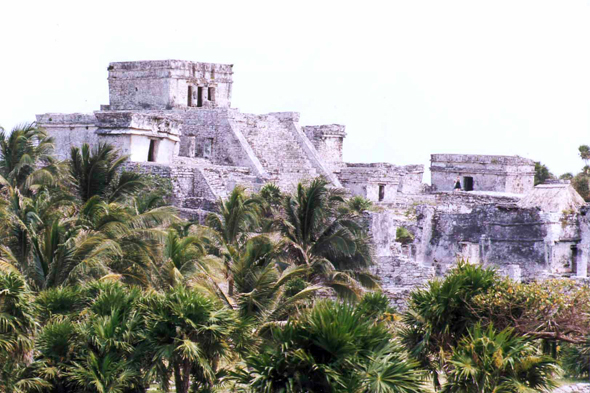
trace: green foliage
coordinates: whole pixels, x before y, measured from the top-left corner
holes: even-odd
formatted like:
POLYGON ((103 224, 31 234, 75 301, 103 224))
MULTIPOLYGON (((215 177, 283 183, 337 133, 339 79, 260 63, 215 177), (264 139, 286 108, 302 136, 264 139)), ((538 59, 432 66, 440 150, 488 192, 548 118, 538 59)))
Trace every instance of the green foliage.
POLYGON ((373 255, 370 240, 356 212, 349 210, 341 190, 330 189, 326 180, 318 177, 307 186, 300 184, 294 194, 285 198, 283 205, 284 213, 280 227, 288 248, 290 263, 307 268, 307 280, 313 284, 331 287, 339 296, 349 298, 358 298, 361 292, 361 286, 371 289, 378 288, 377 280, 367 269, 373 265, 373 255))
POLYGON ((443 366, 451 352, 467 331, 480 317, 473 312, 473 299, 478 295, 485 293, 500 281, 494 269, 486 269, 460 261, 455 269, 450 271, 444 279, 436 279, 429 282, 427 288, 414 290, 410 295, 408 308, 403 317, 406 326, 400 333, 403 343, 413 356, 421 362, 422 366, 431 372, 435 387, 438 386, 437 372, 443 366))
MULTIPOLYGON (((436 384, 440 372, 456 386, 466 383, 459 362, 469 354, 487 361, 470 365, 473 375, 519 383, 525 389, 547 382, 553 365, 547 360, 544 375, 531 341, 518 336, 579 343, 564 350, 564 364, 573 364, 586 354, 582 341, 588 333, 588 291, 568 284, 518 284, 499 279, 493 271, 462 263, 447 276, 413 292, 402 325, 383 292, 364 292, 363 288, 378 288, 377 278, 368 271, 373 264, 371 242, 365 226, 364 212, 373 208, 370 202, 360 197, 348 198, 321 178, 298 186, 294 193, 284 193, 275 185, 267 184, 255 195, 237 186, 202 226, 180 220, 168 205, 172 191, 171 180, 122 170, 127 159, 109 145, 74 147, 71 161, 59 164, 51 155, 52 140, 43 131, 27 125, 8 134, 0 132, 0 234, 0 392, 43 390, 55 392, 141 392, 157 381, 166 392, 173 382, 177 392, 218 390, 231 383, 229 390, 280 392, 320 391, 331 392, 424 392, 421 382, 429 371, 436 384), (494 348, 520 348, 506 365, 500 364, 494 348), (350 299, 351 303, 312 300, 318 294, 350 299), (514 329, 501 332, 474 326, 479 319, 485 325, 514 329), (511 364, 518 364, 520 372, 515 379, 511 364)), ((406 244, 414 240, 411 232, 399 227, 396 240, 406 244)))
POLYGON ((575 378, 588 378, 590 369, 590 340, 578 345, 570 344, 565 344, 561 351, 561 356, 562 366, 567 376, 575 378))
POLYGON ((412 243, 414 240, 414 235, 405 228, 403 227, 398 227, 396 231, 396 241, 405 245, 412 243))
POLYGON ((27 194, 41 182, 48 184, 54 184, 59 176, 59 166, 51 155, 53 148, 53 139, 48 136, 45 130, 37 127, 33 123, 17 126, 8 134, 0 127, 0 184, 4 183, 27 194))
POLYGON ((396 310, 390 305, 390 301, 388 297, 381 292, 367 292, 361 299, 358 304, 357 308, 360 313, 370 318, 379 319, 383 317, 395 314, 396 310))
POLYGON ((289 297, 293 296, 307 288, 309 284, 303 279, 299 277, 297 277, 290 280, 285 283, 285 295, 289 297))
POLYGON ((540 162, 535 162, 535 166, 534 185, 542 184, 543 183, 547 180, 552 179, 556 178, 555 177, 549 170, 546 165, 545 165, 540 162))
POLYGON ((574 176, 571 183, 574 188, 582 197, 586 202, 590 201, 590 176, 584 171, 574 176))
POLYGON ((147 350, 151 355, 155 368, 164 390, 170 377, 174 376, 176 392, 187 393, 190 385, 195 389, 211 389, 216 383, 219 370, 219 361, 231 357, 230 339, 237 325, 237 321, 235 313, 216 302, 203 296, 196 291, 182 286, 178 286, 163 294, 150 294, 140 301, 140 308, 146 316, 146 340, 147 350))
MULTIPOLYGON (((10 392, 19 390, 20 380, 13 377, 19 375, 23 365, 26 364, 26 359, 31 355, 34 345, 33 339, 37 324, 34 317, 33 298, 23 278, 19 274, 11 272, 6 274, 0 273, 0 391, 10 392)), ((39 381, 31 380, 30 382, 37 386, 39 381)))
POLYGON ((559 179, 564 180, 569 180, 571 181, 574 177, 574 175, 572 173, 568 172, 559 176, 559 179))
POLYGON ((410 360, 393 338, 386 325, 365 317, 354 306, 333 302, 321 302, 308 312, 304 313, 298 320, 289 321, 285 326, 273 328, 270 339, 261 352, 246 358, 246 368, 239 370, 233 377, 243 385, 244 390, 255 392, 351 392, 422 392, 421 376, 415 362, 410 360))
POLYGON ((70 171, 71 177, 79 197, 84 203, 96 196, 109 202, 120 201, 125 198, 136 193, 145 187, 145 182, 140 174, 133 172, 118 172, 128 160, 128 156, 120 156, 118 151, 112 145, 104 144, 98 144, 92 150, 88 144, 83 144, 81 148, 75 147, 71 148, 70 171))
POLYGON ((493 324, 501 329, 514 326, 518 333, 548 340, 560 340, 581 343, 585 342, 587 334, 590 330, 590 288, 582 286, 571 280, 563 279, 559 280, 547 280, 543 282, 519 283, 508 280, 503 280, 485 293, 479 294, 473 299, 475 312, 485 321, 493 324))
POLYGON ((271 206, 277 206, 281 204, 283 197, 283 195, 279 187, 275 184, 271 183, 267 183, 260 189, 259 193, 259 197, 271 206))
POLYGON ((443 393, 468 392, 504 392, 508 393, 549 391, 556 386, 554 377, 561 371, 555 359, 541 354, 537 346, 524 337, 516 335, 513 330, 507 329, 497 332, 491 324, 486 330, 477 323, 459 343, 450 360, 451 370, 448 374, 448 379, 443 388, 443 393))
POLYGON ((51 288, 37 294, 35 302, 37 306, 39 321, 44 324, 52 318, 58 316, 73 316, 80 312, 84 305, 82 301, 83 299, 83 295, 79 287, 72 286, 67 286, 63 287, 51 288))
POLYGON ((351 198, 347 202, 349 210, 353 211, 357 213, 362 213, 366 211, 369 211, 373 209, 373 202, 361 196, 355 196, 351 198))

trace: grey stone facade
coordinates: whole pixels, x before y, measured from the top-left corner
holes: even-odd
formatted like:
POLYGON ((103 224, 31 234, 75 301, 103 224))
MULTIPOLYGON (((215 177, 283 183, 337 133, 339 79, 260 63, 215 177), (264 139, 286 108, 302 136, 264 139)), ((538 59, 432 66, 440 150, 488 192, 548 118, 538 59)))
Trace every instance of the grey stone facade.
POLYGON ((184 216, 201 219, 237 185, 255 191, 270 181, 286 190, 321 175, 335 187, 343 187, 352 195, 360 195, 374 202, 378 209, 367 214, 366 224, 372 234, 377 262, 374 272, 381 277, 383 288, 396 306, 403 307, 404 299, 412 288, 423 285, 432 277, 443 274, 461 258, 479 264, 497 266, 501 272, 519 280, 558 276, 587 277, 590 243, 590 221, 584 201, 567 183, 534 187, 534 161, 519 157, 434 154, 431 160, 432 185, 423 184, 424 165, 399 166, 388 163, 347 163, 343 158, 345 127, 339 124, 300 126, 297 112, 276 112, 264 114, 246 114, 231 107, 233 65, 168 60, 113 63, 108 66, 109 104, 91 114, 37 114, 37 124, 45 128, 56 141, 56 154, 61 159, 68 159, 72 146, 110 142, 131 158, 126 168, 172 179, 173 202, 184 216), (403 245, 395 240, 398 228, 405 228, 416 237, 412 243, 403 245), (453 191, 457 176, 464 191, 453 191))
POLYGON ((431 159, 431 184, 438 191, 453 191, 456 180, 459 177, 463 190, 468 190, 501 192, 519 194, 524 194, 532 190, 534 186, 534 161, 525 158, 514 156, 505 156, 445 154, 432 154, 431 159))

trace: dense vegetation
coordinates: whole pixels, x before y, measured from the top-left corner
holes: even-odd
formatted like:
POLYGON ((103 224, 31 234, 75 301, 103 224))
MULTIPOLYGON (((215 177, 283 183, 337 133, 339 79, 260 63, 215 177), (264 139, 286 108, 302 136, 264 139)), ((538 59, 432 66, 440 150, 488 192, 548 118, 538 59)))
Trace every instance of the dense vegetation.
MULTIPOLYGON (((0 392, 144 392, 149 388, 180 392, 238 391, 253 392, 426 392, 434 389, 449 392, 538 392, 553 386, 562 364, 573 377, 587 376, 590 351, 586 340, 589 330, 590 301, 588 289, 563 280, 545 284, 518 284, 497 276, 496 271, 461 263, 444 279, 412 292, 406 312, 391 309, 387 297, 379 292, 378 279, 369 272, 373 262, 370 240, 364 226, 363 213, 372 205, 361 197, 349 198, 319 178, 286 194, 270 183, 255 194, 237 186, 203 225, 181 219, 169 204, 170 188, 161 180, 125 170, 127 160, 109 145, 72 147, 71 159, 61 163, 52 156, 52 141, 43 130, 28 125, 0 135, 0 303, 0 392)), ((409 234, 397 234, 402 242, 409 234)))

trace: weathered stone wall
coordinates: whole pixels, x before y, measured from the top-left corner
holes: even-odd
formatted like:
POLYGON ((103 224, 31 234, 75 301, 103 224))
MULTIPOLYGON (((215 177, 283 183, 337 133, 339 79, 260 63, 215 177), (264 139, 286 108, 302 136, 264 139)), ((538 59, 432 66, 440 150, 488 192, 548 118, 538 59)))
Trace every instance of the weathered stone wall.
POLYGON ((342 165, 343 157, 343 141, 346 136, 345 125, 331 124, 329 125, 307 126, 301 127, 305 134, 313 144, 322 160, 329 166, 332 171, 336 170, 342 165))
POLYGON ((85 143, 93 145, 98 143, 98 138, 96 134, 97 128, 96 124, 97 120, 94 114, 82 114, 78 113, 70 114, 64 114, 48 113, 36 115, 37 125, 45 129, 50 136, 54 138, 55 148, 55 154, 58 159, 62 160, 70 158, 71 147, 78 147, 85 143))
POLYGON ((519 195, 505 195, 497 193, 475 192, 461 192, 437 192, 433 194, 434 198, 433 205, 436 205, 438 210, 451 213, 469 213, 474 208, 481 205, 497 204, 502 205, 516 205, 520 200, 523 197, 519 195))
POLYGON ((546 242, 547 228, 538 209, 522 209, 491 204, 474 207, 469 213, 449 213, 427 206, 418 206, 418 226, 424 230, 417 241, 423 248, 421 258, 423 264, 436 266, 438 274, 443 274, 459 259, 469 259, 471 263, 490 264, 500 266, 515 265, 519 266, 524 279, 538 277, 549 268, 549 248, 546 242), (428 219, 432 222, 423 222, 428 219))
POLYGON ((423 169, 422 165, 397 166, 386 163, 373 163, 369 164, 361 163, 344 163, 336 173, 343 186, 350 190, 353 195, 359 195, 373 201, 388 203, 395 201, 400 193, 407 194, 417 194, 421 192, 423 169))
POLYGON ((367 212, 365 217, 373 243, 376 264, 371 271, 380 278, 383 292, 388 296, 394 306, 399 309, 404 309, 408 294, 413 289, 424 285, 435 276, 433 266, 427 266, 417 262, 416 255, 416 248, 415 244, 403 245, 396 241, 396 233, 398 228, 403 227, 412 233, 416 232, 415 222, 390 210, 385 210, 377 212, 367 212))
POLYGON ((432 154, 431 159, 431 184, 439 191, 453 191, 457 177, 461 178, 462 187, 465 187, 465 177, 471 177, 473 181, 473 189, 477 191, 489 191, 524 194, 532 190, 534 186, 534 161, 516 156, 491 156, 444 154, 432 154))
POLYGON ((157 110, 179 108, 195 106, 200 99, 203 107, 230 107, 232 78, 233 73, 231 65, 172 60, 155 61, 119 62, 110 64, 108 70, 110 105, 110 110, 157 110), (197 96, 201 86, 201 96, 197 96))

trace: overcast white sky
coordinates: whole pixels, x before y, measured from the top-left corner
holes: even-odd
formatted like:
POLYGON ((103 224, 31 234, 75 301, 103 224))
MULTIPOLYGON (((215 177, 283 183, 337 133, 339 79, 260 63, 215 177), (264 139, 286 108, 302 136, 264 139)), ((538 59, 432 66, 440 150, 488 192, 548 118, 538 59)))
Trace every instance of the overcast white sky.
POLYGON ((20 1, 3 2, 0 6, 0 123, 6 130, 21 122, 34 120, 34 114, 49 112, 91 112, 108 103, 107 70, 108 62, 159 59, 177 59, 234 64, 233 106, 245 112, 301 111, 301 124, 339 123, 348 126, 344 160, 352 162, 391 162, 397 164, 429 164, 430 153, 516 154, 544 162, 555 174, 577 171, 583 164, 577 156, 577 145, 590 143, 590 0, 499 0, 277 1, 111 1, 20 1))

